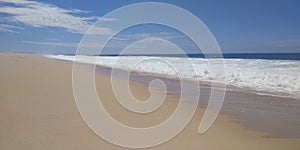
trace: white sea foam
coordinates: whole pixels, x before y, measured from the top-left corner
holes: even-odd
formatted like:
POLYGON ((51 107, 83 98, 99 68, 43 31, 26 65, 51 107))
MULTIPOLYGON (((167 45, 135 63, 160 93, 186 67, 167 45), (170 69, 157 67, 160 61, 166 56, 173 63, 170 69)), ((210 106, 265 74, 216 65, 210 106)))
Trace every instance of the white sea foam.
MULTIPOLYGON (((226 71, 225 78, 225 83, 229 85, 250 89, 256 91, 260 91, 260 93, 272 93, 276 95, 282 95, 300 98, 300 61, 294 60, 276 60, 254 59, 223 59, 226 71)), ((207 59, 201 58, 186 58, 164 57, 133 56, 111 57, 99 57, 99 58, 96 64, 111 67, 119 68, 128 70, 133 68, 136 71, 153 73, 167 75, 172 77, 177 76, 178 71, 183 78, 205 81, 210 81, 214 82, 218 79, 218 75, 212 74, 207 63, 207 59), (191 61, 194 67, 193 69, 190 64, 191 61), (166 62, 173 65, 169 66, 166 62), (135 64, 140 61, 143 61, 138 64, 135 64), (176 68, 177 72, 173 69, 176 68)), ((47 55, 46 57, 57 59, 74 61, 76 56, 55 55, 47 55)), ((80 62, 92 64, 91 60, 97 56, 80 56, 80 62)))

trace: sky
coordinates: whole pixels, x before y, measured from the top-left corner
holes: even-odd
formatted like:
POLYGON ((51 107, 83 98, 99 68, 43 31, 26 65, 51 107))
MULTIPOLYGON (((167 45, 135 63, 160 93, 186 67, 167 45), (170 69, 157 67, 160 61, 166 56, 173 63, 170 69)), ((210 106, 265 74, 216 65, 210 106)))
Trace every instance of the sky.
MULTIPOLYGON (((300 53, 300 0, 229 0, 225 1, 219 0, 162 0, 155 2, 160 2, 172 4, 185 9, 195 15, 206 24, 218 42, 223 53, 300 53)), ((101 17, 114 10, 127 5, 147 1, 135 0, 124 0, 112 1, 106 0, 72 1, 50 0, 37 1, 15 0, 0 0, 0 39, 1 41, 0 52, 17 52, 51 54, 75 54, 78 44, 89 27, 101 17)), ((162 38, 178 45, 188 53, 198 53, 199 49, 190 39, 180 32, 172 28, 160 25, 148 24, 143 25, 134 26, 124 30, 114 37, 116 39, 111 41, 106 48, 107 53, 118 53, 121 48, 133 42, 150 38, 162 38)), ((110 35, 112 31, 109 26, 98 28, 90 34, 110 35)), ((114 18, 104 18, 108 22, 116 21, 114 18)), ((144 43, 140 45, 148 45, 144 43)))

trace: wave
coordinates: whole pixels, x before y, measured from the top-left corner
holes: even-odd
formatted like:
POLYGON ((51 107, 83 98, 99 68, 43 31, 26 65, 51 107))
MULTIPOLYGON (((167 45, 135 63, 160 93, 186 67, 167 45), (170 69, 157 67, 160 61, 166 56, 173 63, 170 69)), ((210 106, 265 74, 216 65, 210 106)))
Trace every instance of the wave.
MULTIPOLYGON (((244 88, 260 92, 261 93, 267 93, 279 96, 287 96, 300 99, 300 61, 296 60, 278 60, 256 59, 222 59, 225 67, 225 84, 237 87, 244 88)), ((177 77, 179 73, 182 78, 190 79, 194 80, 214 82, 218 81, 219 76, 211 72, 206 58, 202 58, 160 57, 138 56, 121 56, 117 57, 99 56, 96 64, 110 67, 136 71, 166 75, 173 77, 177 77), (191 62, 194 67, 191 67, 191 62), (169 64, 165 63, 169 61, 169 64), (177 67, 177 70, 173 69, 177 67), (141 63, 136 64, 137 62, 141 63)), ((59 55, 46 55, 46 57, 63 60, 74 61, 76 56, 59 55)), ((91 60, 95 60, 96 56, 80 56, 80 60, 76 60, 83 63, 93 64, 91 60)))

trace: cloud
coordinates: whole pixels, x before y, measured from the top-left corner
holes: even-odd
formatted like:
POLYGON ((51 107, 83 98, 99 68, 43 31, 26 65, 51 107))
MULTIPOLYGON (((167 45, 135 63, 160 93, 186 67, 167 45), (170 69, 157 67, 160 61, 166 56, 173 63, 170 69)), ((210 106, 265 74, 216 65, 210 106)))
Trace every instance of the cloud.
POLYGON ((119 38, 123 40, 140 40, 150 38, 161 38, 167 40, 173 40, 171 39, 186 37, 182 34, 177 33, 163 32, 159 32, 157 33, 138 33, 131 35, 118 35, 114 38, 119 38))
MULTIPOLYGON (((38 45, 52 46, 59 47, 65 47, 74 48, 76 49, 80 43, 78 42, 69 42, 53 41, 23 41, 24 43, 38 45)), ((80 46, 83 48, 88 48, 97 49, 102 47, 103 45, 100 44, 94 41, 89 41, 89 42, 82 45, 80 46)))
POLYGON ((24 28, 17 26, 5 24, 0 24, 0 31, 8 32, 15 33, 19 33, 15 30, 20 30, 24 29, 24 28))
MULTIPOLYGON (((2 21, 22 23, 26 25, 35 27, 39 28, 48 27, 61 28, 69 31, 67 32, 84 34, 87 30, 92 24, 94 22, 100 18, 95 16, 87 17, 78 16, 78 14, 85 14, 90 12, 86 11, 77 9, 66 9, 58 7, 52 4, 39 2, 35 1, 17 0, 0 0, 0 4, 2 4, 0 7, 0 12, 9 15, 2 21)), ((94 27, 96 28, 87 34, 94 34, 109 35, 112 33, 112 29, 102 27, 94 27)), ((103 21, 115 21, 115 19, 111 18, 104 18, 103 21)))
POLYGON ((112 40, 127 41, 130 40, 128 38, 116 37, 112 37, 112 40))
POLYGON ((178 34, 166 32, 160 32, 158 33, 142 33, 134 34, 134 37, 137 39, 155 38, 160 38, 168 40, 172 40, 171 39, 184 37, 184 35, 182 34, 178 34))
POLYGON ((78 45, 78 43, 74 42, 47 42, 31 41, 24 41, 22 42, 30 44, 43 45, 51 46, 66 47, 77 47, 78 45))

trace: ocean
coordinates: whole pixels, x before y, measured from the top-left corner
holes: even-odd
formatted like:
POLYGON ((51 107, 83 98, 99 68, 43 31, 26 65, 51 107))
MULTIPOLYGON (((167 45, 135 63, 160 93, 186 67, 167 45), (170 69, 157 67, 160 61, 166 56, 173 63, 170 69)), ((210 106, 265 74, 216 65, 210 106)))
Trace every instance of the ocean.
MULTIPOLYGON (((79 56, 80 60, 76 60, 83 63, 92 64, 92 59, 98 57, 97 63, 95 64, 120 69, 131 70, 139 72, 143 72, 172 77, 178 77, 179 74, 181 78, 186 79, 211 82, 218 82, 221 75, 215 74, 211 71, 209 64, 207 62, 208 59, 212 62, 220 63, 220 60, 224 61, 225 73, 224 83, 234 87, 255 91, 260 94, 269 94, 279 96, 285 96, 300 99, 300 53, 275 53, 239 54, 223 54, 223 58, 221 58, 217 55, 210 54, 209 58, 205 58, 204 54, 188 54, 187 57, 183 55, 172 55, 168 54, 164 55, 150 55, 144 56, 140 55, 122 56, 113 55, 97 56, 79 56)), ((45 55, 45 57, 63 60, 74 61, 76 56, 72 55, 45 55)))

